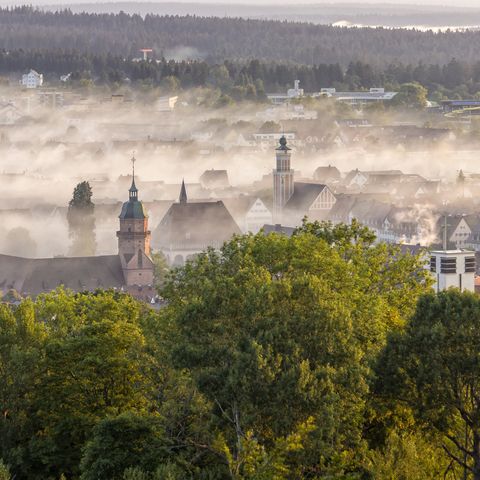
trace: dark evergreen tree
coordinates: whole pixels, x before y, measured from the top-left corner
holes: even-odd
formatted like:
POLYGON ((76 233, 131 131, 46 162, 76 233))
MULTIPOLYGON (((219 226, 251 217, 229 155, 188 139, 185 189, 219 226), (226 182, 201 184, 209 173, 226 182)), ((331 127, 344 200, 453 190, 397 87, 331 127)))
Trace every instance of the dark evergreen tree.
POLYGON ((85 181, 80 183, 75 187, 72 198, 69 203, 67 218, 69 226, 69 234, 72 241, 69 254, 73 256, 91 256, 95 255, 96 247, 95 229, 94 206, 92 199, 92 191, 89 182, 85 181))

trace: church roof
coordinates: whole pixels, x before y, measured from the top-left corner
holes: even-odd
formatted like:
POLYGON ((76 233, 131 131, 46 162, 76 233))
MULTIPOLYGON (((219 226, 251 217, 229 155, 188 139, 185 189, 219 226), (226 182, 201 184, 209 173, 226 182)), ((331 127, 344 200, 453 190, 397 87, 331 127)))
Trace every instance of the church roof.
POLYGON ((225 241, 235 234, 241 234, 241 231, 222 201, 204 202, 173 203, 153 233, 152 238, 152 243, 155 248, 179 248, 203 249, 209 246, 219 247, 225 241))
POLYGON ((294 191, 292 195, 285 205, 285 210, 296 211, 307 211, 311 206, 314 202, 318 196, 326 188, 326 185, 313 183, 306 183, 294 182, 294 191))
POLYGON ((20 293, 34 295, 50 291, 61 285, 75 291, 94 290, 98 288, 121 288, 125 283, 119 255, 111 255, 91 257, 62 257, 39 259, 31 259, 5 255, 0 255, 0 290, 14 289, 20 293))

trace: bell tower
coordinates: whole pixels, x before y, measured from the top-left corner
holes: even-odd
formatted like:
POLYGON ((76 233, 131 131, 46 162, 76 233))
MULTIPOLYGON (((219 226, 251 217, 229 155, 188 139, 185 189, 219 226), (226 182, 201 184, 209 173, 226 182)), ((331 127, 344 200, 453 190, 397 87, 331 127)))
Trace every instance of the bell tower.
POLYGON ((273 171, 273 219, 274 223, 282 223, 283 208, 292 195, 294 190, 294 172, 291 168, 291 150, 287 145, 287 141, 284 135, 279 139, 279 145, 276 150, 276 167, 273 171))
POLYGON ((123 270, 126 285, 149 285, 153 284, 153 262, 150 256, 150 241, 151 233, 148 228, 148 218, 142 202, 138 200, 138 190, 135 184, 135 164, 136 160, 134 156, 132 159, 132 182, 129 192, 129 200, 123 204, 121 212, 119 216, 120 224, 120 228, 117 232, 119 254, 123 270))

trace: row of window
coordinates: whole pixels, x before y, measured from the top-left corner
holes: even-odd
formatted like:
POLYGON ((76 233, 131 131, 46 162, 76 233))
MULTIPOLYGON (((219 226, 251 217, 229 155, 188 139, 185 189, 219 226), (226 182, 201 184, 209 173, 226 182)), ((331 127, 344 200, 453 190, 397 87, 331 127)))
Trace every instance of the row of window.
MULTIPOLYGON (((440 273, 457 273, 457 259, 454 257, 440 257, 440 273)), ((475 257, 465 257, 465 273, 475 273, 476 269, 476 262, 475 257)), ((430 271, 435 273, 437 270, 437 260, 435 256, 432 256, 430 260, 430 271)))

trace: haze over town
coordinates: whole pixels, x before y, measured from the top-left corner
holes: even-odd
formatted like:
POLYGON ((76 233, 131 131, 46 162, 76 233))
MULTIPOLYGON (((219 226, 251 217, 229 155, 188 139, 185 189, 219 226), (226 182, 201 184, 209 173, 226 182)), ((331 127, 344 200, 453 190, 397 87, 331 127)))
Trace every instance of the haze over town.
POLYGON ((99 2, 38 0, 29 5, 0 1, 0 480, 456 480, 480 480, 480 93, 480 6, 476 1, 372 2, 264 1, 99 2))

